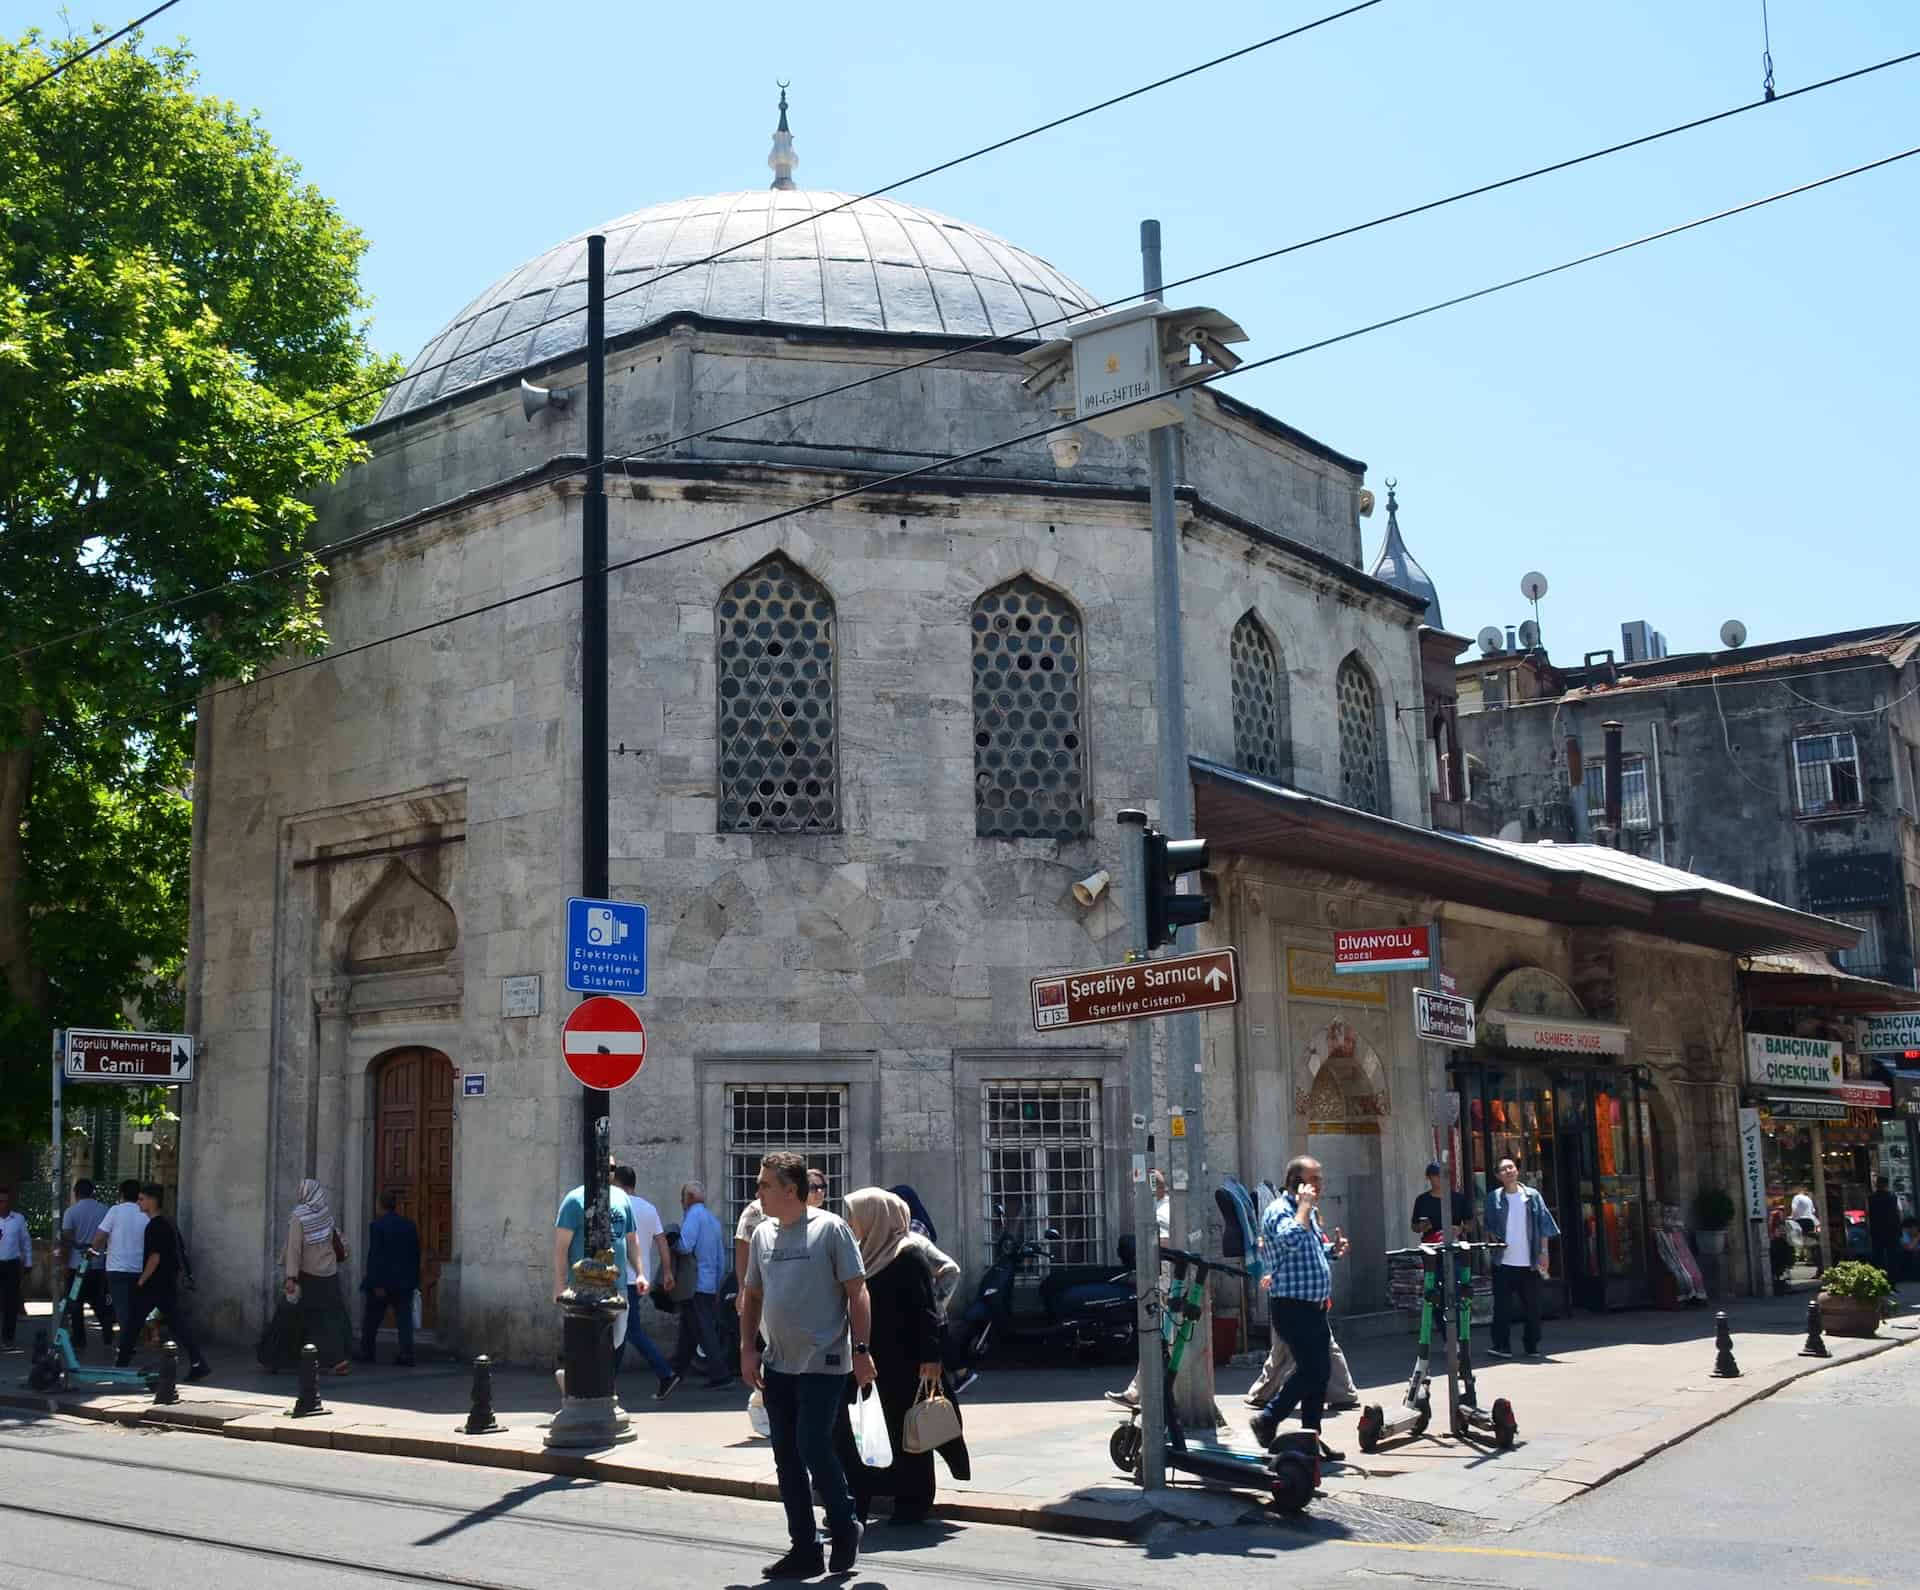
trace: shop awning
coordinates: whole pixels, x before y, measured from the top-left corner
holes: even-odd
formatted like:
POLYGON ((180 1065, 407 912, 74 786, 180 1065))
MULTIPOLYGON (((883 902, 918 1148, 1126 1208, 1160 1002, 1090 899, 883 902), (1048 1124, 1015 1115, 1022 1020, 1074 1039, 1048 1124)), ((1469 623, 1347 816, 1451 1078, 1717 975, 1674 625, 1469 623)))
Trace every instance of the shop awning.
POLYGON ((1628 1027, 1575 1019, 1538 1017, 1510 1011, 1490 1010, 1481 1014, 1482 1027, 1492 1029, 1488 1036, 1511 1047, 1574 1056, 1624 1056, 1630 1032, 1628 1027))
POLYGON ((1822 1007, 1849 1011, 1895 1011, 1920 1009, 1920 990, 1860 976, 1834 966, 1823 954, 1804 951, 1746 957, 1741 964, 1751 1005, 1766 1008, 1822 1007))
POLYGON ((1741 954, 1798 950, 1846 950, 1858 945, 1861 930, 1711 880, 1600 846, 1508 842, 1416 827, 1255 777, 1239 769, 1191 757, 1197 831, 1211 841, 1216 853, 1238 852, 1550 922, 1617 926, 1741 954))

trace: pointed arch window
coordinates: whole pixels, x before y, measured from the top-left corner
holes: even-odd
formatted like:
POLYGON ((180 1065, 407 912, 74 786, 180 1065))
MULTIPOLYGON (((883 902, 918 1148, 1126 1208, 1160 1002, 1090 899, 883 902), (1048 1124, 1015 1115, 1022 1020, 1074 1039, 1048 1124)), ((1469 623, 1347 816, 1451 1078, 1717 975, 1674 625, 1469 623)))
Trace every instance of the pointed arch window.
POLYGON ((979 596, 971 614, 976 816, 976 834, 982 837, 1077 839, 1087 833, 1087 771, 1082 627, 1078 611, 1066 597, 1023 575, 979 596))
POLYGON ((1387 748, 1379 694, 1370 674, 1358 657, 1350 655, 1339 666, 1336 680, 1339 736, 1340 800, 1359 809, 1384 815, 1388 810, 1387 748))
POLYGON ((717 827, 720 832, 813 833, 839 829, 834 601, 823 585, 777 553, 730 582, 716 603, 717 707, 719 781, 717 827))
POLYGON ((1290 728, 1287 678, 1277 650, 1265 627, 1251 610, 1237 622, 1230 636, 1231 692, 1236 759, 1240 768, 1264 778, 1283 782, 1290 774, 1290 728))

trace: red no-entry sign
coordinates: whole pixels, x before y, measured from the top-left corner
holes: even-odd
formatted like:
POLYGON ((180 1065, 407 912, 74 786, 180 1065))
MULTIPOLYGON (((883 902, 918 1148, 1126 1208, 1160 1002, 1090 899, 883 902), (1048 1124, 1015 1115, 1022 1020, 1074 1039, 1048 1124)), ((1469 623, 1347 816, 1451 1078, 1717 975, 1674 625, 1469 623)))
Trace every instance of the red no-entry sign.
POLYGON ((621 999, 603 996, 585 1000, 568 1015, 563 1028, 564 1059, 571 1074, 586 1087, 611 1091, 627 1084, 639 1073, 645 1059, 645 1030, 640 1017, 621 999))

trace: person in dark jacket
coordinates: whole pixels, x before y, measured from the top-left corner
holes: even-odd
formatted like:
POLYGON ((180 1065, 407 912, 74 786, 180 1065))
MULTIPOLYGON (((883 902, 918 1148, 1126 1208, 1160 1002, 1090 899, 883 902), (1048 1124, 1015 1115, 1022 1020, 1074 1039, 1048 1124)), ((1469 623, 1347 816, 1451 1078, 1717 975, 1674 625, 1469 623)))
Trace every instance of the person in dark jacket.
MULTIPOLYGON (((849 1414, 844 1410, 836 1430, 836 1447, 851 1484, 859 1517, 866 1521, 875 1495, 892 1495, 892 1524, 910 1526, 928 1518, 935 1495, 933 1453, 907 1453, 904 1443, 904 1422, 925 1380, 945 1384, 941 1359, 944 1324, 934 1277, 947 1258, 912 1229, 913 1215, 903 1198, 875 1186, 849 1193, 844 1200, 847 1222, 859 1243, 872 1310, 871 1344, 875 1373, 874 1394, 880 1398, 895 1461, 887 1468, 869 1468, 858 1458, 849 1414)), ((957 1478, 970 1479, 970 1464, 963 1437, 938 1449, 957 1478)))
POLYGON ((398 1337, 397 1366, 413 1366, 413 1295, 420 1283, 420 1238, 414 1221, 397 1213, 398 1194, 390 1190, 381 1195, 382 1214, 371 1223, 361 1288, 364 1298, 359 1360, 364 1363, 375 1362, 375 1337, 389 1308, 393 1311, 398 1337))
POLYGON ((1867 1201, 1867 1221, 1873 1264, 1881 1269, 1893 1283, 1900 1280, 1900 1247, 1901 1213, 1898 1196, 1892 1191, 1888 1176, 1880 1175, 1867 1201))

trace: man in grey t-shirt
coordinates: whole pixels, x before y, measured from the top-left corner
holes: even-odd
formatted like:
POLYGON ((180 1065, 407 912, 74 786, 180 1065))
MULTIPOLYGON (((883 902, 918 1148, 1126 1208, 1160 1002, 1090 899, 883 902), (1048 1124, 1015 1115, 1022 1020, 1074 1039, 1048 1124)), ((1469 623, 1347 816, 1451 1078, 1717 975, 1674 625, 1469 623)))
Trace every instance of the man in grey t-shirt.
POLYGON ((833 1450, 833 1432, 844 1401, 849 1372, 863 1390, 874 1382, 874 1368, 869 1346, 870 1306, 858 1244, 842 1219, 807 1204, 808 1176, 803 1156, 782 1152, 765 1156, 756 1187, 766 1219, 753 1231, 741 1298, 742 1377, 763 1392, 781 1497, 787 1513, 792 1549, 765 1570, 767 1578, 801 1578, 853 1570, 862 1532, 845 1475, 833 1450), (823 1562, 809 1484, 819 1490, 827 1520, 832 1554, 823 1562), (766 1341, 764 1357, 755 1347, 756 1333, 766 1341))

